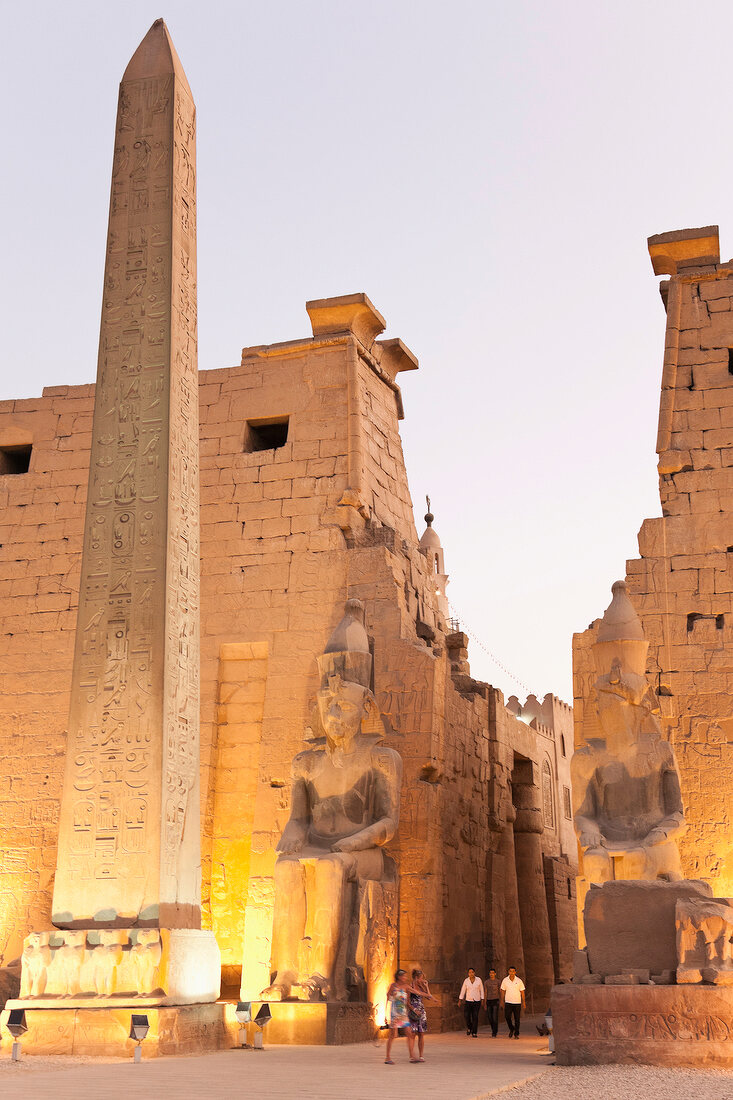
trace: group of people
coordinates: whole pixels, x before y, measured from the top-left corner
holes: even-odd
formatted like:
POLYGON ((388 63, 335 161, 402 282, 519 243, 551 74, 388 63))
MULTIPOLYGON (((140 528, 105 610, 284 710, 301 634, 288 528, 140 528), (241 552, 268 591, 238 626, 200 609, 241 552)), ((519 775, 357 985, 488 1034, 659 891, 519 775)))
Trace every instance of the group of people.
POLYGON ((509 1031, 509 1038, 519 1038, 521 1008, 526 1007, 525 994, 525 985, 513 966, 508 968, 508 975, 499 983, 495 969, 491 968, 487 979, 483 981, 476 974, 474 968, 469 968, 467 977, 464 981, 459 997, 459 1002, 463 1005, 467 1036, 477 1037, 479 1014, 482 1005, 486 1008, 491 1029, 492 1037, 497 1037, 500 1005, 504 1007, 505 1018, 509 1031))
MULTIPOLYGON (((491 969, 485 983, 480 979, 473 968, 469 968, 467 978, 463 981, 458 1003, 463 1005, 467 1036, 477 1037, 480 1007, 485 1006, 493 1038, 497 1036, 500 1003, 504 1008, 510 1038, 519 1038, 521 1009, 525 1006, 525 987, 514 966, 510 967, 507 976, 499 983, 495 969, 491 969)), ((405 969, 398 969, 387 994, 388 1027, 389 1031, 384 1064, 394 1065, 391 1055, 393 1042, 401 1030, 406 1035, 409 1061, 413 1063, 424 1062, 424 1045, 427 1028, 427 1016, 424 1000, 436 1000, 421 969, 414 968, 410 980, 405 969), (417 1036, 417 1050, 414 1044, 417 1036)))

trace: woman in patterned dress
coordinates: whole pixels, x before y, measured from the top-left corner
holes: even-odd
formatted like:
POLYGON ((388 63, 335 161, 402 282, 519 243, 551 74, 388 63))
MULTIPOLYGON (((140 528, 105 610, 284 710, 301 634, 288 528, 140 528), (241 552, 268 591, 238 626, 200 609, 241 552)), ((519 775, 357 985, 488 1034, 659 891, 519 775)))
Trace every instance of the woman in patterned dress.
POLYGON ((425 997, 431 1000, 437 1000, 430 992, 428 983, 421 969, 412 969, 412 981, 413 991, 408 994, 408 1016, 413 1029, 417 1036, 418 1046, 418 1062, 424 1062, 424 1042, 427 1031, 427 1016, 423 1001, 425 997))
POLYGON ((410 1062, 420 1061, 414 1057, 414 1035, 408 1012, 408 995, 420 992, 408 983, 407 974, 404 969, 398 969, 395 973, 395 980, 390 986, 387 995, 387 1002, 389 1033, 386 1051, 385 1064, 394 1064, 391 1058, 391 1048, 399 1030, 404 1028, 408 1046, 408 1054, 410 1062))

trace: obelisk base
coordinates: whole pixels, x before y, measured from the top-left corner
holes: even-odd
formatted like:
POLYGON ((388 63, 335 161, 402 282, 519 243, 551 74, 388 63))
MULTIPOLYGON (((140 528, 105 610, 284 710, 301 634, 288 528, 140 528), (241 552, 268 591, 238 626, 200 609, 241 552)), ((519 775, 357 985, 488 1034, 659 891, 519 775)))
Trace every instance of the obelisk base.
MULTIPOLYGON (((22 1036, 22 1055, 83 1055, 133 1058, 136 1042, 130 1038, 131 1015, 138 1010, 147 1017, 149 1031, 142 1045, 142 1060, 158 1056, 200 1053, 234 1046, 225 1024, 224 1004, 219 1003, 151 1008, 129 1007, 26 1009, 27 1032, 22 1036)), ((9 1053, 13 1040, 7 1033, 6 1026, 9 1013, 7 1008, 0 1015, 0 1055, 9 1053)))
POLYGON ((128 1007, 132 1009, 209 1003, 217 1000, 220 993, 220 952, 213 932, 187 929, 131 928, 127 929, 79 929, 33 933, 26 937, 22 958, 20 997, 7 1003, 6 1008, 67 1010, 128 1007))

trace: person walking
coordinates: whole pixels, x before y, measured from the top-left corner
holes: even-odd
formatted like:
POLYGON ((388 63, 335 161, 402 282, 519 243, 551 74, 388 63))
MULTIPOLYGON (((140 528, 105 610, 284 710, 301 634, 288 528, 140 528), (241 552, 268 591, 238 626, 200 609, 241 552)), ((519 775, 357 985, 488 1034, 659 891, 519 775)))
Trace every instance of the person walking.
POLYGON ((489 976, 484 982, 484 992, 489 1024, 491 1028, 492 1037, 496 1037, 498 1031, 499 1009, 499 1002, 500 996, 499 983, 495 969, 491 968, 489 972, 489 976))
POLYGON ((508 974, 503 980, 500 988, 501 1002, 504 1006, 506 1023, 509 1029, 509 1038, 519 1038, 521 1008, 526 1007, 525 994, 525 986, 521 978, 517 976, 516 968, 512 966, 509 970, 508 974))
POLYGON ((387 995, 389 1034, 387 1041, 385 1064, 392 1065, 391 1052, 393 1042, 400 1029, 404 1029, 406 1035, 408 1048, 408 1056, 411 1063, 419 1061, 414 1056, 414 1036, 408 1013, 408 997, 411 992, 418 992, 408 982, 406 970, 398 969, 395 973, 395 981, 390 985, 387 995))
POLYGON ((484 988, 481 979, 477 977, 474 968, 468 968, 468 977, 464 980, 459 997, 459 1003, 463 1004, 467 1036, 477 1037, 479 1011, 484 998, 484 988))
POLYGON ((408 1016, 414 1032, 417 1036, 418 1054, 418 1062, 424 1062, 424 1042, 427 1031, 427 1015, 423 1001, 423 997, 435 1001, 436 999, 430 992, 428 983, 421 969, 415 968, 412 972, 412 983, 413 991, 409 993, 408 1006, 408 1016))

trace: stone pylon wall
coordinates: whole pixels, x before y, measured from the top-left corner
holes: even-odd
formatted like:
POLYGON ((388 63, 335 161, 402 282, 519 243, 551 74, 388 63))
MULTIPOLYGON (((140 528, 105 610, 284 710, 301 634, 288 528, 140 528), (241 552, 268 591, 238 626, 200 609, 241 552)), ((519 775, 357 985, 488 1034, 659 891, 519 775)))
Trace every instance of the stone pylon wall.
MULTIPOLYGON (((503 862, 501 883, 497 883, 498 849, 511 809, 510 780, 515 754, 532 761, 540 806, 543 764, 550 769, 554 818, 538 832, 541 856, 562 858, 564 759, 549 727, 508 714, 500 693, 470 678, 463 635, 447 635, 425 557, 419 552, 399 434, 402 405, 395 374, 415 361, 398 341, 374 341, 355 318, 303 340, 244 350, 241 366, 200 374, 201 520, 201 782, 204 925, 216 929, 228 988, 236 990, 244 954, 257 982, 268 967, 274 849, 289 814, 290 764, 310 725, 318 682, 316 661, 350 597, 363 599, 374 650, 375 692, 388 724, 388 742, 404 760, 401 827, 392 848, 401 869, 400 948, 402 965, 419 964, 451 994, 468 965, 506 964, 506 932, 521 928, 516 889, 509 901, 505 885, 517 878, 514 857, 503 862), (257 429, 287 420, 286 437, 277 448, 255 449, 257 429)), ((57 388, 37 400, 0 403, 0 445, 33 444, 29 473, 0 477, 0 628, 6 659, 0 668, 0 946, 6 960, 18 954, 25 932, 48 923, 76 606, 94 388, 57 388)))
MULTIPOLYGON (((708 879, 719 897, 733 894, 733 607, 733 265, 718 263, 716 226, 706 231, 682 231, 649 240, 657 273, 672 275, 661 287, 667 311, 664 365, 657 449, 662 517, 645 520, 639 533, 640 558, 627 563, 627 587, 650 644, 647 666, 649 681, 658 691, 664 729, 675 748, 689 830, 679 842, 685 876, 708 879)), ((582 728, 584 698, 594 678, 590 653, 593 629, 574 636, 574 711, 578 737, 582 728)))

